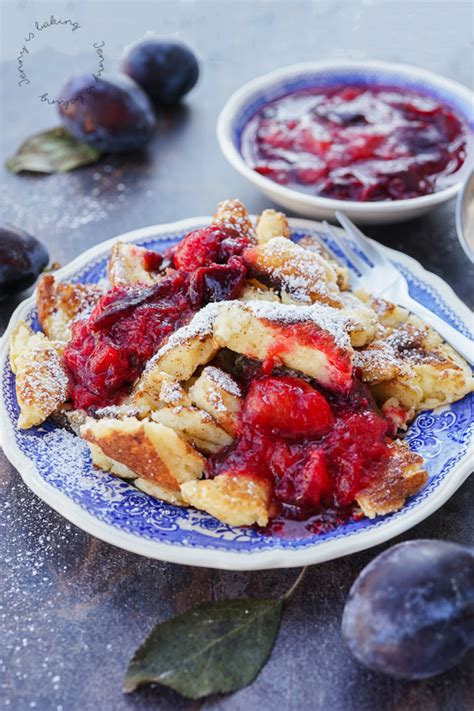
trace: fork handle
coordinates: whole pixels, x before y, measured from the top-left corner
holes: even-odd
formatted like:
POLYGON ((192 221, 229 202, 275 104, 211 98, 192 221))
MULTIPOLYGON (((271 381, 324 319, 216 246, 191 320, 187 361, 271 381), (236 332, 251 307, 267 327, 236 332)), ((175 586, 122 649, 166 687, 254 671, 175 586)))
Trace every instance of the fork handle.
POLYGON ((472 365, 474 364, 474 342, 421 304, 407 295, 402 295, 398 294, 393 300, 401 306, 405 307, 411 312, 420 317, 438 332, 443 338, 447 342, 467 361, 472 365))

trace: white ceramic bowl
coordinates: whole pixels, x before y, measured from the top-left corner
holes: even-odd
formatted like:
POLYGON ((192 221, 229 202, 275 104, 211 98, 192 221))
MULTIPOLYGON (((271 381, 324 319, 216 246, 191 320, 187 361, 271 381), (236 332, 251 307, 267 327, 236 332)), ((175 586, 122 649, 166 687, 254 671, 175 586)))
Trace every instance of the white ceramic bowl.
POLYGON ((218 119, 217 136, 222 151, 231 165, 272 200, 287 209, 306 217, 332 219, 336 210, 343 210, 351 219, 360 224, 396 222, 416 217, 454 197, 459 190, 473 160, 474 93, 466 87, 428 71, 408 65, 371 61, 331 60, 332 61, 304 63, 281 68, 247 83, 232 95, 225 105, 218 119), (362 80, 374 84, 383 84, 416 90, 430 95, 451 107, 465 120, 470 129, 467 158, 452 185, 430 195, 396 201, 362 202, 339 200, 310 195, 279 184, 257 173, 243 159, 240 149, 240 137, 244 127, 257 110, 269 102, 298 89, 329 85, 333 83, 349 83, 362 80))

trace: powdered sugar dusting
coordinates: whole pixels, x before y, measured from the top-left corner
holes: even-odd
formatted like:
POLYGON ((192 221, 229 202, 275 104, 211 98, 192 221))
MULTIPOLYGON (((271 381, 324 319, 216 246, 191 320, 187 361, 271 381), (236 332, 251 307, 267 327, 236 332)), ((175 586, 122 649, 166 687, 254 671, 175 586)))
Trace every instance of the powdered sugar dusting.
POLYGON ((80 319, 85 319, 89 317, 100 299, 104 295, 106 291, 103 285, 97 285, 87 284, 87 290, 83 292, 83 302, 79 311, 73 318, 73 322, 80 319))
POLYGON ((136 417, 140 412, 140 408, 132 405, 125 404, 121 405, 111 405, 100 408, 95 411, 95 416, 101 419, 104 418, 111 418, 120 419, 124 417, 136 417))
POLYGON ((411 365, 425 363, 443 363, 448 361, 442 352, 438 351, 435 344, 428 344, 426 340, 428 336, 427 331, 405 323, 391 332, 390 329, 382 331, 381 336, 371 343, 368 348, 356 353, 354 364, 363 369, 366 378, 380 380, 394 377, 403 373, 409 373, 411 365))
POLYGON ((275 237, 258 249, 260 254, 255 264, 250 258, 250 267, 254 269, 258 276, 261 272, 268 277, 271 283, 276 285, 294 300, 306 304, 311 304, 315 299, 339 305, 340 299, 336 273, 331 265, 319 255, 305 250, 283 237, 275 237))
MULTIPOLYGON (((203 410, 186 407, 182 405, 179 405, 172 408, 171 412, 175 415, 179 415, 183 413, 187 413, 192 412, 199 415, 200 423, 215 424, 213 417, 207 412, 203 410)), ((159 422, 160 412, 159 410, 156 414, 157 419, 159 422)))
POLYGON ((21 408, 21 414, 20 419, 29 422, 31 415, 30 409, 34 410, 37 414, 41 412, 45 418, 67 399, 69 387, 68 377, 63 366, 60 354, 55 346, 54 342, 50 342, 41 334, 34 334, 27 345, 25 350, 16 361, 17 375, 17 392, 21 408))
POLYGON ((112 249, 109 261, 108 272, 111 283, 115 286, 128 286, 132 284, 152 285, 159 280, 161 276, 147 271, 145 264, 145 256, 149 250, 134 244, 121 242, 117 242, 112 249))
POLYGON ((428 360, 444 360, 433 349, 428 347, 426 342, 427 334, 426 330, 411 326, 410 324, 405 324, 394 330, 388 337, 385 342, 392 352, 405 360, 415 361, 428 360))
POLYGON ((393 378, 399 373, 402 364, 397 358, 393 349, 389 344, 383 341, 378 341, 371 344, 368 348, 355 352, 353 361, 354 367, 362 369, 364 380, 373 381, 381 381, 393 378))
POLYGON ((341 348, 350 349, 350 341, 347 331, 352 321, 343 310, 320 304, 313 304, 309 306, 299 306, 263 301, 251 301, 240 304, 241 308, 249 308, 257 317, 282 325, 288 325, 308 322, 313 323, 323 330, 331 334, 336 342, 341 348))
POLYGON ((221 225, 224 227, 236 230, 240 234, 246 237, 252 241, 255 241, 255 232, 245 207, 241 201, 237 199, 229 199, 219 203, 214 217, 213 222, 221 225))
POLYGON ((140 256, 140 252, 145 250, 137 245, 118 242, 112 248, 108 266, 108 273, 110 280, 114 286, 123 285, 129 285, 136 281, 135 276, 142 266, 140 256))
POLYGON ((216 385, 216 384, 211 382, 208 390, 207 395, 209 402, 212 406, 215 411, 221 413, 225 413, 227 412, 221 391, 216 385))
POLYGON ((47 463, 47 471, 56 475, 60 472, 61 482, 61 490, 65 493, 74 492, 77 497, 79 492, 86 492, 89 497, 104 497, 109 501, 119 501, 122 497, 122 484, 118 484, 106 474, 102 473, 98 476, 97 469, 91 465, 91 459, 89 447, 86 441, 64 429, 56 429, 43 432, 41 437, 36 438, 35 445, 39 460, 47 463))
POLYGON ((178 405, 183 399, 184 394, 183 389, 178 381, 165 380, 162 384, 160 390, 160 400, 167 404, 172 405, 178 405))
POLYGON ((56 348, 52 347, 50 349, 40 348, 34 348, 31 353, 31 365, 33 366, 28 375, 29 382, 36 388, 36 393, 39 398, 42 394, 50 394, 61 400, 65 400, 67 396, 69 385, 68 377, 64 368, 61 357, 56 348), (43 359, 46 354, 48 359, 43 359))
POLYGON ((84 440, 65 429, 55 429, 45 433, 37 439, 36 447, 48 463, 48 466, 53 470, 57 469, 65 479, 72 478, 76 480, 83 480, 85 486, 90 486, 91 477, 96 477, 94 472, 89 472, 85 462, 89 457, 89 448, 87 444, 84 440))
POLYGON ((238 383, 226 372, 214 366, 207 366, 205 370, 206 374, 211 381, 221 389, 228 393, 237 397, 241 397, 242 393, 238 383))
POLYGON ((209 304, 196 313, 188 324, 178 329, 172 334, 168 338, 153 357, 148 362, 146 370, 153 368, 155 363, 171 350, 178 346, 186 343, 195 338, 205 338, 212 335, 213 331, 213 325, 219 311, 227 302, 220 302, 209 304))

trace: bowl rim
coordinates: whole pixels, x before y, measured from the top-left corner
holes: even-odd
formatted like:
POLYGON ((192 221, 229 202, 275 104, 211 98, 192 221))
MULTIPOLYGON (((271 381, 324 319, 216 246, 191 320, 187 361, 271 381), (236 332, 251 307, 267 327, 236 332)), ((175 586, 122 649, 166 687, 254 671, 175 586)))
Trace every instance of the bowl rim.
POLYGON ((458 238, 464 252, 471 263, 474 263, 474 252, 468 242, 463 226, 463 215, 464 199, 466 194, 471 188, 471 184, 474 193, 474 166, 466 177, 466 178, 462 185, 457 197, 455 213, 456 229, 458 238))
MULTIPOLYGON (((242 175, 255 184, 265 193, 273 193, 286 201, 290 200, 302 207, 332 211, 343 209, 362 215, 372 213, 395 214, 403 211, 420 210, 434 206, 450 199, 458 193, 464 182, 463 166, 460 170, 461 175, 455 183, 432 194, 393 201, 364 202, 336 199, 310 195, 296 189, 283 186, 258 173, 247 164, 235 144, 232 135, 232 125, 238 111, 243 108, 250 97, 281 79, 304 73, 321 72, 337 69, 360 69, 382 71, 410 75, 442 88, 474 106, 474 92, 463 84, 426 69, 407 64, 375 60, 336 59, 299 63, 284 66, 254 78, 237 89, 227 100, 218 117, 216 128, 217 139, 222 152, 230 164, 242 175)), ((473 128, 474 110, 472 116, 464 115, 472 141, 467 143, 468 153, 474 154, 473 128)), ((469 160, 467 155, 464 164, 468 165, 469 160)))

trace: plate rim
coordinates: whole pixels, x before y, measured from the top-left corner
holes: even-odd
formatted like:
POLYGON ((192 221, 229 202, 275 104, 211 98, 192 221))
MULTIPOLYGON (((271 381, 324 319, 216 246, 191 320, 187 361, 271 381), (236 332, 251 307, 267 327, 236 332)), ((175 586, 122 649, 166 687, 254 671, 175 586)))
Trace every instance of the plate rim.
MULTIPOLYGON (((1 445, 6 457, 17 470, 27 486, 48 505, 70 522, 89 534, 118 547, 149 558, 193 566, 232 570, 252 570, 299 567, 323 562, 364 550, 383 543, 408 530, 432 514, 446 502, 471 474, 470 454, 474 454, 474 443, 470 444, 461 460, 453 467, 442 486, 399 519, 387 519, 384 524, 349 537, 332 540, 298 549, 277 548, 263 551, 237 551, 211 550, 202 546, 179 546, 159 541, 154 541, 120 529, 98 519, 42 478, 34 464, 17 446, 14 435, 15 427, 2 406, 0 414, 1 445)), ((104 241, 88 249, 55 272, 55 276, 63 278, 107 252, 116 241, 129 242, 186 230, 210 222, 211 216, 199 216, 133 230, 104 241)), ((376 242, 390 257, 408 268, 424 282, 432 286, 468 327, 472 312, 441 277, 425 269, 415 258, 376 242)), ((36 290, 17 306, 0 341, 0 373, 8 357, 10 333, 25 312, 36 304, 36 290)), ((301 218, 288 218, 292 229, 324 229, 321 222, 301 218)), ((3 405, 3 393, 0 399, 3 405)))

